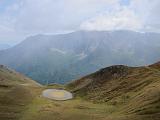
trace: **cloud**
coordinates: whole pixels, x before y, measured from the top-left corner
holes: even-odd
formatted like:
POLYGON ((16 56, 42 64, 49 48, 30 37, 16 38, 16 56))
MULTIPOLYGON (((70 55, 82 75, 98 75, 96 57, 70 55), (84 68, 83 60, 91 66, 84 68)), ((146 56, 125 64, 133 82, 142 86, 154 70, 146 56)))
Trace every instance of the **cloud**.
POLYGON ((104 11, 99 15, 92 17, 85 21, 80 25, 80 28, 83 30, 116 30, 123 29, 139 31, 148 32, 146 31, 153 32, 160 32, 160 13, 159 15, 160 7, 160 1, 158 0, 152 0, 154 1, 146 0, 131 0, 127 2, 128 5, 124 6, 126 3, 123 4, 121 3, 123 0, 120 2, 121 4, 119 7, 115 8, 114 8, 110 11, 104 11))
POLYGON ((7 5, 4 9, 1 15, 0 16, 0 26, 1 26, 14 30, 9 32, 8 33, 8 29, 2 30, 9 34, 3 35, 3 38, 1 34, 0 36, 0 40, 5 39, 5 35, 7 40, 9 35, 12 39, 18 40, 19 38, 22 39, 27 35, 43 33, 61 33, 59 32, 78 30, 81 23, 87 19, 96 15, 97 14, 101 13, 104 9, 112 9, 112 6, 117 6, 118 4, 118 0, 100 0, 102 1, 96 0, 40 0, 16 0, 12 3, 7 3, 7 5), (19 37, 19 36, 23 36, 24 37, 19 37))
MULTIPOLYGON (((57 33, 82 29, 87 30, 110 30, 125 29, 143 31, 151 31, 160 32, 160 13, 159 15, 160 7, 160 0, 151 0, 153 1, 147 0, 15 0, 11 2, 7 2, 7 4, 3 5, 1 2, 0 7, 0 43, 2 40, 6 40, 10 41, 11 39, 18 40, 22 40, 26 36, 33 34, 46 33, 57 33), (1 6, 3 6, 3 10, 2 11, 1 6)), ((5 0, 2 1, 5 3, 5 0)))
POLYGON ((72 0, 45 0, 41 1, 37 0, 23 0, 22 4, 16 6, 22 6, 20 7, 19 8, 19 12, 20 11, 16 17, 16 28, 21 31, 21 30, 25 30, 25 32, 31 32, 29 31, 36 32, 53 32, 63 30, 69 30, 78 29, 80 23, 87 19, 88 17, 93 16, 98 12, 100 12, 108 6, 113 6, 111 5, 116 4, 117 0, 101 0, 101 2, 98 1, 100 0, 76 0, 78 1, 72 0))
POLYGON ((122 29, 129 30, 139 30, 143 28, 143 24, 136 14, 132 11, 129 9, 125 7, 123 7, 116 11, 108 12, 107 12, 103 14, 97 16, 86 21, 81 24, 80 28, 83 30, 118 30, 122 29))

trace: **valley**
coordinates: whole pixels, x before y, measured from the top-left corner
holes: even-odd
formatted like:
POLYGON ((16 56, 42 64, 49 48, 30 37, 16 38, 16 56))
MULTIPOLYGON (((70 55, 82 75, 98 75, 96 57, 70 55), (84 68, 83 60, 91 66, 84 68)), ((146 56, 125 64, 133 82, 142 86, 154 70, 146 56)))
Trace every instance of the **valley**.
POLYGON ((72 80, 78 79, 83 76, 95 72, 100 69, 108 66, 121 64, 131 66, 140 66, 152 64, 160 59, 160 33, 143 33, 131 31, 119 30, 121 31, 78 31, 66 34, 50 35, 37 35, 28 37, 20 43, 8 49, 0 51, 0 64, 6 65, 15 70, 31 78, 44 85, 54 83, 64 84, 68 83, 72 80))
POLYGON ((141 67, 115 66, 111 66, 100 70, 95 73, 91 74, 69 83, 65 85, 54 84, 46 86, 43 86, 24 76, 4 66, 0 66, 0 79, 1 77, 0 86, 0 119, 5 120, 10 120, 8 119, 17 120, 78 120, 97 120, 95 119, 104 120, 143 120, 141 119, 150 120, 159 120, 160 118, 160 67, 160 63, 158 63, 148 66, 141 67), (42 96, 42 92, 47 89, 65 90, 69 91, 74 94, 74 98, 66 101, 56 101, 46 98, 42 96))
POLYGON ((160 120, 160 13, 160 0, 0 0, 0 120, 160 120))

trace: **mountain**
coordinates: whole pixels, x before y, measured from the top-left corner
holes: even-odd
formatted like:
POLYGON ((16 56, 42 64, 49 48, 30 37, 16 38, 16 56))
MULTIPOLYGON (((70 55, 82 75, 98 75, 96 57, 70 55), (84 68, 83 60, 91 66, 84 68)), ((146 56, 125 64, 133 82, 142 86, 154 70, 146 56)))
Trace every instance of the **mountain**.
POLYGON ((26 107, 32 100, 35 95, 34 92, 35 90, 36 92, 37 88, 40 88, 40 85, 32 80, 2 65, 0 65, 0 120, 18 120, 23 112, 26 108, 26 107))
POLYGON ((0 50, 2 50, 10 48, 11 46, 7 44, 0 44, 0 50))
POLYGON ((71 80, 80 78, 80 77, 96 71, 101 68, 112 65, 117 64, 121 64, 135 66, 150 64, 160 59, 160 34, 156 33, 142 33, 130 31, 79 31, 67 34, 53 35, 38 35, 29 37, 19 44, 11 48, 4 50, 0 52, 0 63, 9 66, 17 71, 22 73, 43 84, 54 83, 61 83, 63 84, 71 80))
MULTIPOLYGON (((95 103, 108 103, 109 105, 113 105, 117 107, 116 111, 121 114, 125 114, 127 118, 122 117, 120 120, 129 120, 127 119, 135 120, 139 119, 140 120, 144 120, 142 119, 149 120, 159 120, 160 118, 160 62, 157 63, 152 65, 141 67, 131 67, 120 65, 111 66, 100 70, 94 73, 84 77, 78 80, 74 81, 67 85, 68 89, 69 89, 74 93, 76 97, 81 97, 84 99, 91 101, 95 103)), ((120 119, 115 119, 118 120, 120 119)))
POLYGON ((0 120, 96 120, 145 120, 160 120, 160 62, 159 62, 152 65, 139 67, 132 67, 120 65, 116 65, 105 68, 84 77, 80 79, 73 81, 66 85, 56 85, 56 84, 45 86, 40 85, 34 81, 28 78, 21 74, 14 71, 7 67, 0 65, 0 120), (68 90, 74 94, 74 98, 72 100, 64 101, 54 101, 43 97, 42 94, 43 90, 50 89, 54 89, 64 89, 68 90))

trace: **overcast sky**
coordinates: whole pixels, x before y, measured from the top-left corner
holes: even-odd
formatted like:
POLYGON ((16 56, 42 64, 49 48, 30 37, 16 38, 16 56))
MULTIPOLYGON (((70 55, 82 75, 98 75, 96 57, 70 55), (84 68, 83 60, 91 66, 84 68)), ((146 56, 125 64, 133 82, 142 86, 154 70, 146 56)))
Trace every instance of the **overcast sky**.
POLYGON ((78 30, 119 30, 121 29, 139 31, 144 32, 149 31, 156 32, 160 32, 160 0, 0 0, 0 43, 15 43, 19 41, 24 39, 26 36, 45 33, 49 34, 60 33, 68 32, 78 30))

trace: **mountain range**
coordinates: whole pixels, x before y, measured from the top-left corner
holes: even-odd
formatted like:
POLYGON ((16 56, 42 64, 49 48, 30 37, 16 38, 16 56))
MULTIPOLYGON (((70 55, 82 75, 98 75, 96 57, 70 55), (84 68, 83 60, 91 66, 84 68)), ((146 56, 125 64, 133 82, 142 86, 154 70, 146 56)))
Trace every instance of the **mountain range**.
POLYGON ((71 80, 80 78, 80 77, 96 71, 101 68, 116 64, 120 64, 134 66, 148 65, 157 61, 160 59, 160 34, 156 33, 144 33, 129 31, 78 31, 71 33, 66 34, 50 35, 41 35, 31 36, 27 38, 19 44, 6 50, 0 51, 0 64, 6 65, 15 70, 28 76, 42 84, 55 83, 59 83, 63 84, 71 81, 71 80))

